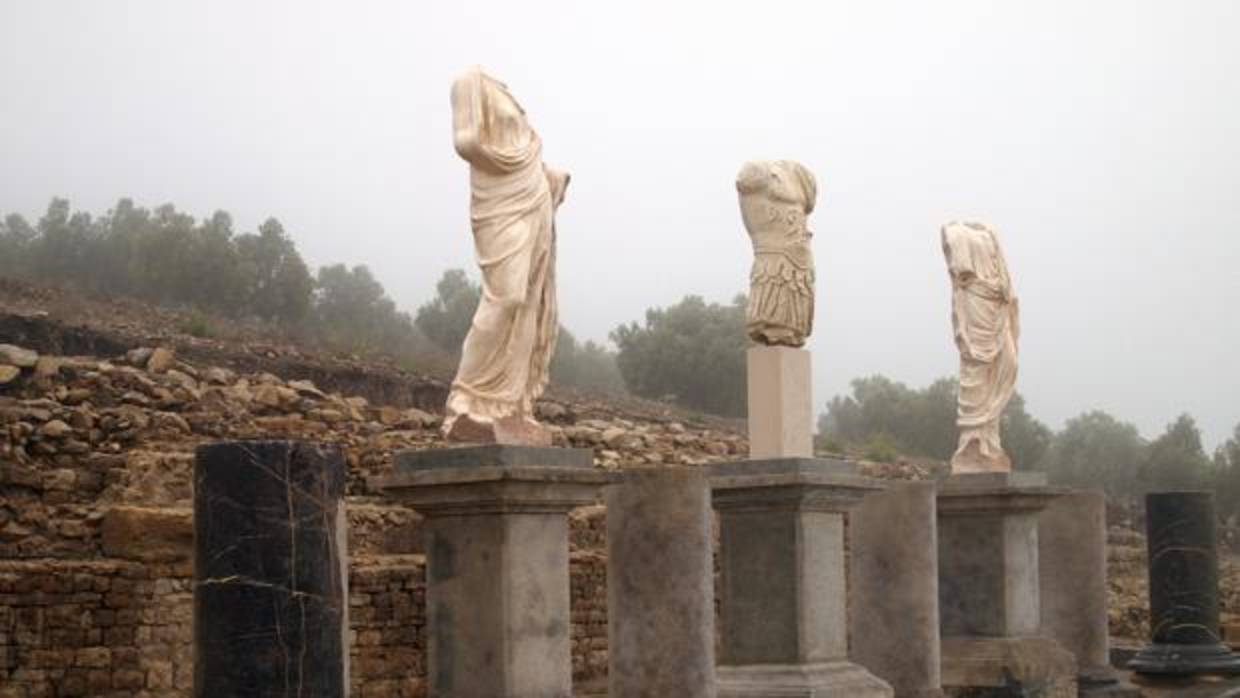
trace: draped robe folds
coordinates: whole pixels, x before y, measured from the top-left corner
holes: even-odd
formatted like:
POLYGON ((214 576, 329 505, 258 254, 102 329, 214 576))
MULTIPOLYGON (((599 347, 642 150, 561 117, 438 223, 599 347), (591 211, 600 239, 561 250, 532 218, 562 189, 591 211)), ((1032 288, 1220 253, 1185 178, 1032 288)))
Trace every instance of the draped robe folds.
POLYGON ((471 164, 471 219, 477 259, 482 273, 482 296, 462 349, 461 361, 446 405, 445 434, 462 415, 484 425, 510 416, 532 421, 533 403, 545 389, 558 330, 555 284, 555 209, 563 198, 569 175, 546 167, 541 160, 541 141, 525 119, 525 114, 503 84, 473 68, 455 82, 451 91, 457 152, 471 164))
POLYGON ((812 331, 814 308, 814 268, 806 217, 815 207, 816 183, 811 173, 799 163, 788 161, 754 161, 743 166, 736 180, 743 220, 753 243, 754 261, 751 268, 746 330, 752 341, 766 345, 802 346, 812 331))
POLYGON ((1001 447, 999 426, 1003 411, 1014 393, 1018 362, 1019 312, 1005 260, 998 239, 993 230, 978 223, 952 223, 942 228, 942 243, 952 283, 952 318, 955 340, 961 356, 957 422, 960 431, 958 445, 951 464, 952 472, 1006 471, 1011 469, 1011 462, 1001 447))

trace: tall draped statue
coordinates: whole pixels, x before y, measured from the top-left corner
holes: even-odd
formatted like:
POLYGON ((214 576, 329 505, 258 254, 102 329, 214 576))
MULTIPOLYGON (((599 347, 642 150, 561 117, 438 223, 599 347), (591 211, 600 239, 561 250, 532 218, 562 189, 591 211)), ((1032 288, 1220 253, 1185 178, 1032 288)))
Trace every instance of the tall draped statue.
POLYGON ((564 199, 570 176, 545 165, 541 159, 542 144, 519 103, 501 82, 474 67, 455 80, 451 92, 455 151, 470 164, 472 230, 477 259, 482 273, 482 296, 462 349, 461 361, 448 398, 443 431, 450 440, 538 445, 550 445, 549 433, 533 419, 533 404, 545 388, 558 331, 555 279, 555 211, 564 199))
POLYGON ((807 226, 807 215, 814 210, 817 192, 814 176, 803 165, 792 161, 750 161, 741 168, 736 181, 743 221, 751 239, 754 252, 747 312, 747 333, 755 343, 766 345, 802 346, 812 331, 814 308, 814 267, 810 245, 812 235, 807 226))
POLYGON ((952 318, 955 342, 960 353, 960 371, 957 424, 960 432, 957 449, 951 460, 952 473, 1011 471, 1011 462, 1000 445, 1000 418, 1014 391, 1018 365, 1019 309, 1006 263, 996 232, 984 224, 972 222, 953 222, 941 227, 941 238, 952 286, 952 318))

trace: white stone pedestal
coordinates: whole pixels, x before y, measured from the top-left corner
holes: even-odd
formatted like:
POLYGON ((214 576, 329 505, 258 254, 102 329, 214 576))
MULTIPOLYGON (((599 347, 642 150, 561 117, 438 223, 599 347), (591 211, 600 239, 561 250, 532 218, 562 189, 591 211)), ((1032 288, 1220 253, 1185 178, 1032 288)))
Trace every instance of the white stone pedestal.
POLYGON ((590 450, 490 445, 397 453, 395 474, 374 479, 373 484, 426 517, 428 677, 431 697, 466 696, 571 698, 571 673, 569 555, 567 514, 572 508, 594 502, 601 487, 611 480, 606 472, 594 469, 590 450))
POLYGON ((813 421, 811 355, 809 351, 797 348, 777 346, 755 346, 747 350, 748 420, 750 460, 758 460, 776 458, 811 458, 813 454, 813 421))
POLYGON ((711 467, 712 499, 720 520, 721 618, 722 632, 718 676, 719 696, 737 698, 782 697, 891 698, 892 688, 861 667, 848 661, 844 547, 844 512, 880 485, 856 474, 854 466, 838 461, 789 458, 725 464, 711 467))
POLYGON ((974 698, 1076 698, 1076 663, 1072 654, 1041 633, 1038 526, 1038 513, 1064 491, 1047 487, 1044 475, 1033 473, 983 473, 955 475, 941 481, 938 496, 939 590, 942 637, 942 683, 947 695, 974 698))

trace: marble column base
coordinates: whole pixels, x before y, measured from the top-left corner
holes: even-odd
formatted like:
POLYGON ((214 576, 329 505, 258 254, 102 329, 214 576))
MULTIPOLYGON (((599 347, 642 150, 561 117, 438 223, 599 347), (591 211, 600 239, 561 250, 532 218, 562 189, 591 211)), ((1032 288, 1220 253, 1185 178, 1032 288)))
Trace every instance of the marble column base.
POLYGON ((1121 679, 1119 673, 1111 667, 1098 667, 1090 669, 1081 669, 1078 674, 1078 685, 1079 695, 1083 698, 1141 698, 1141 692, 1139 688, 1121 679))
POLYGON ((893 694, 889 685, 858 665, 845 661, 836 661, 811 664, 767 664, 744 666, 720 666, 717 671, 718 692, 719 698, 890 698, 893 694))
POLYGON ((942 679, 945 694, 952 698, 1077 698, 1076 662, 1072 654, 1050 639, 1037 637, 1010 638, 984 637, 944 637, 942 643, 943 658, 942 679))
POLYGON ((1141 674, 1185 675, 1196 674, 1240 674, 1240 656, 1222 643, 1216 644, 1153 644, 1141 650, 1129 663, 1129 668, 1141 674))

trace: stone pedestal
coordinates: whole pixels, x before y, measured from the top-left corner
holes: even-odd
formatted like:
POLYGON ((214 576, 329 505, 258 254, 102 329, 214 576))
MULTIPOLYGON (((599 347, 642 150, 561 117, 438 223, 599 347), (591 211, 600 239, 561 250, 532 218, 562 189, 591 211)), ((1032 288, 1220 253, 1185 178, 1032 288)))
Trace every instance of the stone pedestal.
POLYGON ((1074 657, 1054 641, 1040 635, 1040 599, 1038 549, 1038 513, 1064 491, 1047 487, 1044 475, 1032 473, 981 473, 955 475, 939 481, 938 509, 940 618, 942 634, 942 683, 947 695, 974 698, 1073 698, 1076 694, 1076 663, 1074 657))
POLYGON ((849 622, 852 659, 889 683, 899 698, 938 698, 942 696, 938 583, 938 550, 936 516, 936 485, 932 481, 890 483, 885 491, 867 496, 849 515, 850 564, 849 569, 849 622))
POLYGON ((571 694, 570 600, 567 514, 572 508, 593 502, 609 474, 594 468, 590 450, 490 445, 396 453, 395 474, 374 479, 373 484, 426 517, 428 676, 431 697, 463 696, 568 698, 571 694))
POLYGON ((840 461, 790 458, 725 464, 711 467, 712 498, 720 519, 721 617, 722 631, 718 672, 719 696, 742 698, 777 696, 816 698, 876 698, 893 696, 890 686, 847 658, 844 540, 844 512, 880 486, 874 481, 857 475, 854 466, 840 461))
POLYGON ((748 423, 750 459, 757 460, 779 458, 811 458, 813 454, 813 421, 811 356, 808 350, 779 346, 754 346, 747 350, 748 423))
POLYGON ((1222 673, 1240 674, 1240 658, 1221 642, 1218 595, 1216 524, 1213 496, 1210 492, 1170 492, 1147 494, 1146 501, 1149 589, 1151 612, 1151 644, 1134 657, 1128 666, 1138 673, 1156 675, 1184 675, 1222 673))
POLYGON ((1075 655, 1078 667, 1078 683, 1081 696, 1123 696, 1139 698, 1141 692, 1135 687, 1122 681, 1109 662, 1109 646, 1106 550, 1106 501, 1102 492, 1073 492, 1052 501, 1039 518, 1039 565, 1042 632, 1075 655))
POLYGON ((200 698, 224 696, 304 696, 308 698, 334 698, 348 694, 346 524, 343 500, 346 463, 338 450, 296 441, 248 441, 201 446, 196 452, 194 498, 195 571, 194 610, 194 695, 200 698))
POLYGON ((710 494, 702 469, 642 469, 626 471, 621 482, 607 488, 608 609, 609 695, 613 698, 639 698, 645 696, 674 696, 686 698, 712 698, 716 695, 714 657, 714 604, 710 494))

